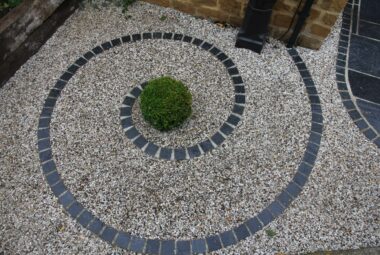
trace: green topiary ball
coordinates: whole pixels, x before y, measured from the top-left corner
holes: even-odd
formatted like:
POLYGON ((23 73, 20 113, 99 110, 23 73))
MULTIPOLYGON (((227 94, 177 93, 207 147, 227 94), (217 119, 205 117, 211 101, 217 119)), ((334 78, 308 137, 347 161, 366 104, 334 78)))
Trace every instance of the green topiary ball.
POLYGON ((181 125, 192 113, 192 96, 187 87, 181 82, 169 77, 163 77, 149 81, 141 95, 141 109, 144 119, 157 129, 161 131, 168 131, 181 125))

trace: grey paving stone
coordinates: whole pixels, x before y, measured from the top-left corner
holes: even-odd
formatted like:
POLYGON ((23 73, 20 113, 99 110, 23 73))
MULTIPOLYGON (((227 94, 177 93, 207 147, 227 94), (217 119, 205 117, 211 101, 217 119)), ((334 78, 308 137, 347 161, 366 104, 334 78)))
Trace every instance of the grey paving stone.
POLYGON ((141 238, 136 236, 131 236, 129 247, 130 250, 134 252, 139 253, 143 252, 143 250, 145 245, 146 239, 141 238))
POLYGON ((223 134, 228 135, 229 135, 233 132, 233 128, 229 125, 227 124, 223 124, 220 130, 223 134))
POLYGON ((196 239, 191 241, 192 250, 193 254, 205 253, 207 251, 206 246, 206 241, 203 239, 196 239))
POLYGON ((128 248, 131 236, 130 234, 123 232, 119 232, 119 234, 115 242, 115 244, 121 248, 126 249, 128 248))
POLYGON ((140 135, 138 138, 133 141, 133 142, 138 148, 142 149, 148 142, 143 135, 140 135))
POLYGON ((213 235, 215 236, 210 236, 206 238, 206 240, 208 248, 208 252, 210 252, 218 250, 222 248, 222 244, 221 243, 218 235, 213 235))
POLYGON ((187 147, 188 154, 189 152, 189 157, 192 158, 197 157, 201 155, 201 153, 198 146, 196 145, 193 146, 188 148, 187 147))
POLYGON ((275 201, 273 201, 268 207, 268 209, 274 217, 277 217, 283 213, 285 209, 283 208, 279 202, 275 201))
POLYGON ((175 253, 175 241, 173 240, 163 240, 165 241, 161 241, 161 247, 160 254, 163 255, 174 255, 175 253))
POLYGON ((374 129, 369 129, 365 131, 364 130, 364 135, 370 140, 372 140, 377 137, 377 134, 372 130, 374 129))
POLYGON ((160 241, 157 239, 148 239, 146 244, 145 253, 150 254, 159 254, 160 248, 160 241))
POLYGON ((104 227, 104 223, 97 218, 95 218, 88 227, 88 231, 89 230, 95 234, 99 234, 100 232, 103 228, 104 227))
POLYGON ((176 254, 179 255, 189 255, 191 251, 190 245, 190 241, 186 240, 187 241, 177 241, 176 244, 176 254))
MULTIPOLYGON (((41 151, 46 150, 51 148, 50 140, 48 139, 45 139, 38 141, 37 146, 38 144, 38 150, 41 151)), ((49 129, 45 129, 43 130, 47 130, 49 129)))
POLYGON ((274 218, 273 216, 268 209, 267 207, 266 209, 265 209, 259 213, 257 217, 258 217, 258 218, 261 222, 263 225, 264 226, 265 226, 271 222, 274 218))
POLYGON ((169 160, 171 159, 172 149, 165 148, 161 148, 160 155, 159 154, 160 158, 164 159, 169 160))
POLYGON ((144 40, 151 39, 153 38, 153 34, 151 33, 143 33, 143 36, 142 36, 144 40))
POLYGON ((232 112, 240 115, 243 115, 244 111, 244 107, 239 105, 237 105, 235 104, 233 108, 232 112))
POLYGON ((239 241, 243 240, 250 236, 250 234, 247 228, 244 223, 240 225, 233 230, 236 236, 239 241))
POLYGON ((56 170, 56 165, 54 161, 52 160, 50 161, 49 161, 45 163, 42 165, 42 169, 44 174, 47 174, 56 170))
POLYGON ((174 155, 176 160, 182 160, 186 159, 186 150, 182 148, 178 149, 175 149, 174 151, 174 155))
POLYGON ((87 227, 87 226, 91 221, 92 219, 93 221, 94 217, 89 211, 86 210, 78 217, 78 221, 82 226, 87 227))
POLYGON ((214 148, 210 140, 208 139, 200 143, 200 146, 205 153, 213 149, 214 148))
POLYGON ((306 151, 307 151, 315 155, 317 155, 319 150, 319 146, 313 143, 309 142, 307 146, 306 151))
POLYGON ((50 186, 56 183, 60 180, 60 176, 57 171, 50 173, 47 175, 46 176, 46 180, 47 182, 50 186))
POLYGON ((134 127, 131 128, 125 132, 125 133, 129 139, 133 139, 140 135, 140 134, 136 128, 134 127))
POLYGON ((152 156, 156 156, 155 155, 159 148, 158 146, 152 143, 149 143, 145 150, 146 153, 152 156))
POLYGON ((373 76, 380 77, 380 66, 379 62, 380 56, 380 42, 363 37, 352 34, 351 36, 350 55, 348 64, 349 68, 360 72, 369 74, 373 76))
POLYGON ((131 39, 130 35, 126 35, 128 36, 123 36, 122 38, 122 42, 125 43, 127 43, 131 41, 131 39))
POLYGON ((220 238, 223 244, 223 247, 227 247, 233 245, 237 243, 237 241, 235 237, 235 236, 231 230, 230 231, 226 231, 220 234, 220 238))
POLYGON ((77 65, 71 65, 67 70, 67 71, 73 73, 74 75, 79 68, 77 65))
MULTIPOLYGON (((358 99, 357 100, 357 105, 360 110, 361 113, 376 131, 376 132, 380 134, 380 104, 378 104, 358 99)), ((380 93, 379 95, 379 100, 380 98, 380 93)))
POLYGON ((310 172, 311 174, 312 168, 312 167, 304 162, 303 162, 299 165, 298 170, 299 172, 306 176, 309 176, 310 172))
POLYGON ((78 58, 75 62, 76 65, 81 66, 85 65, 87 62, 87 60, 83 57, 79 57, 81 58, 78 58))
POLYGON ((109 243, 113 243, 112 242, 114 238, 117 233, 117 231, 112 227, 107 226, 104 230, 100 236, 101 238, 109 243))
MULTIPOLYGON (((87 52, 83 55, 86 60, 88 60, 92 59, 95 55, 92 51, 89 51, 87 52)), ((73 73, 77 72, 76 71, 77 70, 72 70, 75 72, 71 72, 73 73)))
POLYGON ((67 191, 67 189, 64 184, 63 182, 59 182, 59 183, 55 185, 50 187, 53 193, 56 197, 59 197, 63 192, 67 191))
POLYGON ((74 201, 75 201, 75 199, 73 195, 72 195, 70 191, 67 191, 67 192, 58 198, 58 202, 64 207, 66 208, 69 205, 74 201))
POLYGON ((238 122, 239 124, 240 118, 236 116, 231 114, 228 118, 227 121, 228 123, 234 125, 232 126, 237 126, 238 122))
POLYGON ((294 182, 298 184, 298 185, 302 187, 303 186, 304 186, 307 181, 307 178, 303 175, 299 173, 296 173, 296 174, 293 179, 294 182))
POLYGON ((356 121, 355 122, 355 123, 361 131, 362 130, 363 130, 368 128, 369 127, 365 120, 361 119, 360 119, 356 121))
POLYGON ((285 189, 287 193, 288 193, 294 198, 296 198, 302 190, 301 189, 301 188, 292 181, 293 182, 291 182, 287 185, 286 189, 285 189))
MULTIPOLYGON (((120 115, 123 116, 131 116, 132 112, 132 108, 130 107, 122 107, 124 108, 120 108, 120 115)), ((130 121, 131 124, 133 124, 132 119, 130 121)))
POLYGON ((93 47, 92 52, 94 52, 95 54, 99 54, 103 52, 103 49, 99 46, 98 46, 94 48, 93 47))
POLYGON ((285 190, 280 193, 280 194, 276 199, 276 201, 280 202, 285 208, 288 207, 293 200, 293 199, 285 190))
POLYGON ((252 217, 254 218, 251 218, 244 223, 248 228, 251 234, 253 235, 257 232, 262 229, 262 224, 260 222, 257 217, 252 217))
POLYGON ((225 139, 222 135, 217 132, 217 133, 212 136, 211 139, 216 145, 218 145, 222 144, 225 139))
POLYGON ((39 153, 40 161, 43 162, 47 161, 52 159, 52 153, 51 148, 50 150, 46 150, 42 152, 39 153))
POLYGON ((76 202, 74 202, 67 210, 67 211, 71 216, 71 217, 75 219, 84 208, 83 207, 80 203, 76 202))

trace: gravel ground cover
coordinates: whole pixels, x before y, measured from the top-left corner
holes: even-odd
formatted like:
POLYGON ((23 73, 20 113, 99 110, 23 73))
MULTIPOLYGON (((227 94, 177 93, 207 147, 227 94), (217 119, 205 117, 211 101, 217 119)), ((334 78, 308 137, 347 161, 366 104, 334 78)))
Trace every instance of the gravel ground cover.
MULTIPOLYGON (((223 29, 205 20, 200 20, 175 11, 139 2, 130 7, 131 18, 126 20, 120 9, 112 7, 97 9, 88 7, 75 13, 54 35, 16 74, 0 91, 0 136, 2 143, 0 150, 0 245, 5 254, 90 254, 130 254, 104 242, 73 221, 61 208, 43 180, 36 147, 38 119, 44 99, 60 74, 79 56, 102 42, 128 34, 150 31, 177 32, 201 38, 214 44, 234 60, 246 84, 247 101, 243 120, 221 146, 198 158, 177 162, 161 160, 149 157, 133 145, 123 132, 120 124, 119 109, 124 98, 133 87, 158 76, 169 75, 184 82, 193 94, 194 116, 180 128, 170 133, 159 133, 143 122, 137 102, 133 109, 136 125, 146 138, 162 146, 188 146, 201 141, 215 132, 231 111, 234 93, 232 83, 222 64, 208 53, 192 45, 171 41, 143 41, 114 48, 92 60, 74 76, 64 90, 55 108, 51 128, 54 156, 65 183, 79 201, 105 222, 119 229, 150 238, 198 238, 233 228, 258 212, 270 203, 292 178, 305 150, 311 118, 308 99, 299 74, 292 60, 282 45, 272 39, 261 56, 246 50, 233 48, 237 29, 223 29), (164 22, 159 19, 162 15, 168 16, 164 22)), ((321 148, 314 171, 303 192, 284 214, 268 226, 275 234, 272 238, 264 231, 234 246, 219 251, 214 254, 273 254, 277 252, 298 253, 326 249, 342 249, 379 245, 379 176, 380 162, 379 151, 358 132, 345 111, 335 88, 335 61, 339 27, 339 22, 319 52, 303 49, 299 50, 313 77, 321 96, 325 127, 321 148)))

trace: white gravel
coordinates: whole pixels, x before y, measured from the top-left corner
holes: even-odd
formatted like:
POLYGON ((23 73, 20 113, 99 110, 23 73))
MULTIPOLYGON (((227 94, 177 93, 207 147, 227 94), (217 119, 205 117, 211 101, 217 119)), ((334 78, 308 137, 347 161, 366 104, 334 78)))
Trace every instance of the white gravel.
MULTIPOLYGON (((36 142, 37 121, 43 102, 55 80, 78 56, 102 42, 135 32, 158 31, 179 32, 204 39, 216 45, 234 60, 247 86, 247 104, 243 121, 222 146, 199 158, 178 162, 170 162, 151 158, 133 145, 123 133, 119 121, 119 106, 129 90, 143 81, 162 75, 170 75, 185 82, 194 96, 194 117, 180 129, 164 135, 154 131, 139 118, 139 108, 135 106, 136 125, 147 138, 161 145, 191 145, 212 134, 227 117, 232 106, 233 90, 231 82, 223 66, 209 54, 185 43, 162 41, 141 42, 118 47, 97 57, 76 74, 65 89, 55 108, 52 125, 53 149, 58 168, 66 184, 80 202, 107 223, 117 228, 151 238, 186 238, 203 237, 235 226, 258 212, 272 201, 293 176, 304 151, 311 119, 307 97, 297 70, 281 44, 272 40, 261 55, 233 47, 237 30, 220 28, 205 20, 200 20, 178 12, 137 1, 129 10, 130 18, 126 20, 120 9, 112 7, 97 9, 87 7, 75 13, 53 36, 16 74, 0 91, 0 174, 0 248, 7 254, 92 254, 129 253, 110 246, 77 224, 65 214, 43 180, 40 170, 36 142), (162 15, 168 16, 165 21, 159 21, 162 15)), ((268 227, 278 233, 271 239, 264 231, 230 248, 222 250, 215 254, 273 254, 277 252, 297 253, 326 249, 379 246, 379 175, 380 163, 379 150, 360 133, 352 122, 341 103, 335 82, 335 59, 339 28, 339 23, 320 51, 300 49, 321 94, 325 128, 321 149, 314 171, 304 190, 287 211, 268 227)))

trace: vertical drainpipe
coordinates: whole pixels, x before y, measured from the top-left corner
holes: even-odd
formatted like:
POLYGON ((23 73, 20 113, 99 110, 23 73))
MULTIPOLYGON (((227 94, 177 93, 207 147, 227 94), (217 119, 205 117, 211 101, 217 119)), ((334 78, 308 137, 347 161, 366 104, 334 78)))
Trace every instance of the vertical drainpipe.
POLYGON ((299 13, 299 17, 295 26, 292 34, 288 42, 286 47, 288 48, 292 48, 296 43, 300 32, 303 27, 306 20, 309 16, 310 14, 311 8, 314 2, 314 0, 307 0, 301 12, 299 13))
POLYGON ((236 47, 240 48, 244 48, 252 50, 257 53, 261 53, 265 43, 268 32, 268 27, 272 13, 272 9, 277 0, 250 0, 247 7, 245 16, 243 24, 237 36, 236 47))

